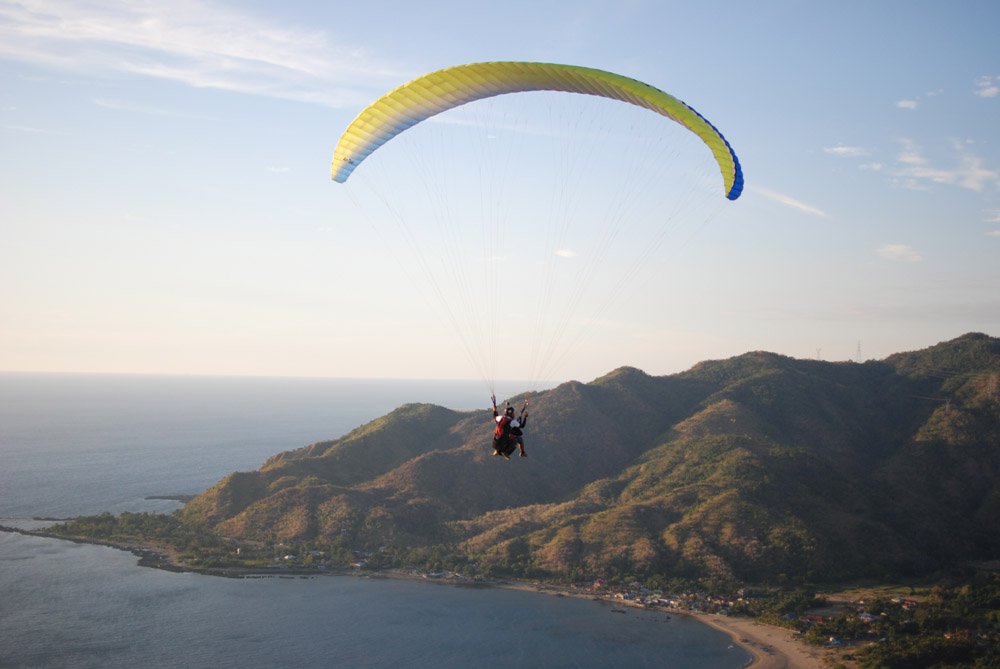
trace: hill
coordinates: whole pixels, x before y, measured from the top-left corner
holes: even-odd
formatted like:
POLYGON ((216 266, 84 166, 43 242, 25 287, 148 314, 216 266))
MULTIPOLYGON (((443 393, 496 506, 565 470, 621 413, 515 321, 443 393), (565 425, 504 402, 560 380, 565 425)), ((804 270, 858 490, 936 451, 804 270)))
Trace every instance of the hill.
POLYGON ((487 411, 459 412, 432 405, 408 404, 339 438, 273 456, 258 471, 233 473, 183 507, 180 518, 239 540, 387 553, 403 559, 473 564, 486 573, 569 578, 633 575, 767 582, 834 581, 847 578, 921 575, 968 560, 997 558, 1000 541, 1000 340, 981 334, 969 334, 933 347, 864 363, 827 363, 755 351, 728 360, 704 362, 681 374, 653 377, 633 368, 621 368, 588 384, 572 382, 530 396, 532 413, 526 436, 529 458, 508 461, 490 456, 491 415, 487 411))

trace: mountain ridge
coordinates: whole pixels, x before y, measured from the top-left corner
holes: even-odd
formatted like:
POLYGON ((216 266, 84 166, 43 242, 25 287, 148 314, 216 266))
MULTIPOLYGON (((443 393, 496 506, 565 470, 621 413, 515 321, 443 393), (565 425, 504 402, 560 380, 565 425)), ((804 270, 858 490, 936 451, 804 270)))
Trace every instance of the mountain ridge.
POLYGON ((513 401, 531 400, 527 459, 508 462, 490 456, 491 415, 487 410, 462 412, 426 404, 407 404, 342 436, 275 455, 256 471, 231 474, 187 504, 179 516, 209 526, 226 537, 258 542, 292 542, 363 551, 387 551, 406 560, 432 554, 488 573, 565 578, 629 575, 654 575, 773 582, 923 574, 969 559, 996 558, 1000 540, 1000 340, 977 332, 918 351, 899 353, 879 361, 836 363, 797 359, 761 351, 699 364, 682 373, 658 377, 624 366, 588 383, 571 381, 544 392, 519 395, 513 401))

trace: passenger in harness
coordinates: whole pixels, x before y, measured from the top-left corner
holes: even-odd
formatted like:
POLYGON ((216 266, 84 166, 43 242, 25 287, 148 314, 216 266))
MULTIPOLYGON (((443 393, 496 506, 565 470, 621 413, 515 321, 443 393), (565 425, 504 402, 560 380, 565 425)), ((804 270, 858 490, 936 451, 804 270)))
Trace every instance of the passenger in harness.
POLYGON ((527 457, 524 449, 523 432, 527 417, 527 400, 521 411, 520 417, 515 418, 515 408, 508 403, 502 415, 497 409, 495 395, 491 395, 494 419, 496 423, 492 443, 494 451, 493 456, 502 456, 509 459, 515 448, 520 448, 520 457, 527 457))
POLYGON ((520 457, 527 457, 524 444, 523 435, 523 430, 526 426, 528 416, 527 407, 527 399, 525 401, 519 416, 511 422, 510 431, 510 441, 508 455, 513 451, 515 444, 519 450, 520 457))

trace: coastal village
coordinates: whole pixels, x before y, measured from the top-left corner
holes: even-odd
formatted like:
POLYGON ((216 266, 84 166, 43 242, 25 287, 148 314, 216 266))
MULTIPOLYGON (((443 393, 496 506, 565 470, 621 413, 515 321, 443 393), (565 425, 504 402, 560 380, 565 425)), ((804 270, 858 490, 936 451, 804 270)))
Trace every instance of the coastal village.
MULTIPOLYGON (((373 568, 368 558, 362 557, 351 564, 351 571, 358 575, 414 578, 456 584, 508 587, 554 595, 587 598, 611 604, 610 613, 626 613, 630 608, 661 612, 669 621, 670 615, 689 615, 726 633, 755 657, 754 666, 816 667, 825 666, 867 666, 856 662, 855 652, 887 643, 889 639, 915 630, 918 621, 940 616, 931 594, 899 595, 890 590, 864 589, 821 596, 807 595, 776 602, 776 591, 759 588, 743 588, 730 595, 714 594, 695 588, 673 592, 651 589, 637 582, 625 584, 598 579, 588 583, 565 585, 470 576, 449 570, 426 571, 373 568), (793 610, 781 611, 782 604, 793 610)), ((973 630, 955 630, 941 632, 942 643, 960 642, 988 649, 1000 649, 1000 623, 973 630)), ((297 559, 287 559, 275 565, 284 570, 297 559)))
MULTIPOLYGON (((873 653, 942 615, 943 592, 900 593, 901 588, 856 590, 819 597, 811 593, 747 587, 728 595, 716 594, 694 587, 672 591, 650 588, 636 581, 624 583, 599 578, 585 583, 563 584, 468 575, 450 570, 421 570, 387 566, 377 552, 358 552, 348 566, 335 565, 326 551, 303 548, 277 554, 267 565, 216 567, 186 565, 161 545, 106 542, 74 537, 70 540, 104 544, 131 551, 140 558, 140 564, 172 571, 191 571, 234 578, 314 578, 324 575, 351 575, 364 578, 408 578, 464 586, 508 588, 557 596, 585 598, 608 603, 610 614, 640 610, 662 614, 659 619, 668 622, 673 615, 691 616, 727 634, 753 657, 750 666, 760 669, 807 669, 832 666, 853 667, 880 666, 869 661, 873 653)), ((949 627, 936 639, 944 648, 977 647, 994 656, 1000 647, 1000 621, 964 628, 951 618, 949 627)), ((256 550, 235 549, 236 557, 245 559, 256 550)), ((45 531, 28 531, 16 528, 2 528, 19 533, 46 535, 45 531)))
MULTIPOLYGON (((625 607, 700 617, 704 621, 727 619, 767 625, 786 630, 794 641, 810 647, 840 652, 838 659, 852 661, 852 651, 886 642, 890 638, 917 628, 917 622, 937 615, 931 600, 938 596, 932 593, 903 595, 891 590, 862 589, 823 596, 802 592, 789 596, 784 590, 776 601, 776 590, 746 587, 728 595, 716 594, 695 588, 668 591, 652 589, 638 582, 620 583, 601 578, 588 582, 567 585, 469 575, 449 570, 424 571, 385 566, 379 552, 357 552, 348 572, 356 575, 412 578, 456 584, 515 588, 562 596, 582 597, 612 603, 612 612, 625 612, 625 607)), ((327 565, 327 553, 320 550, 304 550, 301 554, 287 553, 274 560, 266 571, 282 573, 343 573, 343 568, 327 565)), ((1000 620, 973 630, 942 631, 941 637, 945 642, 960 641, 982 647, 1000 649, 1000 620)), ((774 652, 767 643, 757 643, 734 634, 734 638, 751 651, 774 652)), ((731 633, 730 625, 714 625, 731 633)))
POLYGON ((608 603, 610 614, 642 610, 665 622, 675 615, 690 616, 725 633, 755 658, 753 666, 760 669, 833 666, 854 667, 884 666, 883 660, 915 647, 942 658, 974 657, 1000 659, 1000 616, 995 615, 1000 594, 1000 569, 986 563, 963 579, 911 585, 886 585, 822 594, 802 587, 792 590, 762 585, 715 589, 681 579, 656 585, 624 577, 573 582, 536 580, 502 573, 483 574, 467 569, 405 567, 408 562, 388 547, 367 551, 351 551, 335 546, 323 551, 314 545, 215 540, 182 548, 158 540, 131 538, 118 530, 143 526, 154 528, 173 522, 167 517, 128 513, 116 518, 107 514, 45 529, 0 528, 7 531, 107 545, 133 552, 141 565, 167 570, 237 578, 315 578, 321 575, 350 575, 363 578, 404 578, 461 586, 507 588, 558 596, 584 598, 608 603))
MULTIPOLYGON (((801 597, 798 601, 784 600, 795 609, 782 613, 775 610, 774 592, 758 589, 742 589, 730 596, 717 595, 695 589, 670 593, 650 589, 638 583, 613 584, 601 578, 589 584, 563 587, 540 584, 531 585, 537 591, 560 595, 584 596, 618 605, 611 612, 625 613, 625 606, 656 611, 666 614, 691 615, 729 634, 758 659, 756 665, 779 653, 783 658, 776 666, 798 667, 815 666, 858 666, 855 655, 860 650, 889 644, 891 639, 914 632, 925 621, 942 616, 938 593, 905 596, 875 589, 863 589, 817 597, 801 597), (780 641, 786 642, 780 652, 773 646, 780 641)), ((1000 620, 974 629, 962 629, 957 625, 941 632, 939 638, 943 646, 973 646, 995 653, 1000 647, 1000 620)), ((475 580, 454 572, 421 573, 422 578, 461 581, 475 580)))

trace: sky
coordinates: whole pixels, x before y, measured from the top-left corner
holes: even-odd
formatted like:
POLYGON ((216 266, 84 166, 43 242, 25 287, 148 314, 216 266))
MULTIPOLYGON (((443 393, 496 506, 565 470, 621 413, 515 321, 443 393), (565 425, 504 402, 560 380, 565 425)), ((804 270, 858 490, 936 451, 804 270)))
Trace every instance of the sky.
MULTIPOLYGON (((608 310, 574 312, 543 377, 588 381, 625 364, 659 375, 755 350, 833 361, 877 359, 977 331, 1000 337, 1000 5, 994 1, 676 2, 665 1, 343 2, 0 0, 0 371, 410 378, 527 378, 525 343, 501 338, 499 347, 511 355, 484 375, 462 341, 463 304, 444 305, 431 285, 451 260, 435 241, 412 251, 389 219, 356 188, 330 181, 332 149, 352 118, 379 95, 423 73, 466 62, 524 60, 587 65, 643 80, 692 104, 726 135, 743 164, 747 188, 736 202, 720 200, 709 220, 683 221, 608 310)), ((499 277, 503 330, 526 332, 539 283, 505 255, 499 277)), ((459 113, 412 140, 451 146, 465 122, 459 113)), ((355 172, 397 199, 403 190, 373 159, 355 172)), ((520 231, 512 235, 525 251, 549 248, 520 231)), ((608 253, 599 268, 615 277, 624 271, 608 253)), ((579 251, 559 243, 554 253, 569 263, 579 251)), ((390 142, 379 151, 389 165, 400 154, 390 142)))

